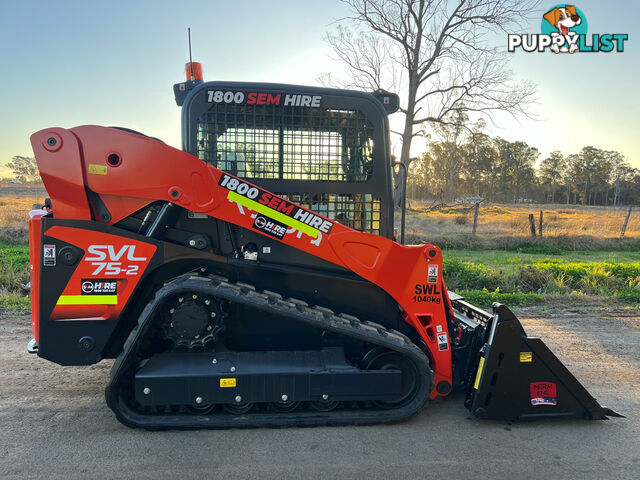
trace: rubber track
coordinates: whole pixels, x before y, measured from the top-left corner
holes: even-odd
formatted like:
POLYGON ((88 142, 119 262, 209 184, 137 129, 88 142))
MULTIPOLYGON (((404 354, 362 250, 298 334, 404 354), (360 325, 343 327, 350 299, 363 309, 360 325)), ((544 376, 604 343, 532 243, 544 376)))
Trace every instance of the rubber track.
POLYGON ((161 429, 264 427, 365 424, 398 422, 407 419, 419 411, 426 402, 433 388, 433 375, 426 355, 403 334, 374 323, 343 314, 337 315, 331 310, 321 307, 311 307, 304 301, 289 298, 285 300, 279 294, 268 291, 258 292, 251 284, 231 283, 225 278, 216 276, 195 276, 191 274, 176 278, 159 290, 152 301, 146 306, 125 343, 122 352, 116 360, 111 371, 111 381, 106 390, 106 402, 121 422, 129 426, 156 430, 161 429), (174 414, 157 414, 140 412, 131 407, 123 397, 121 385, 126 385, 126 375, 133 375, 140 359, 137 355, 138 348, 155 317, 156 310, 161 307, 166 297, 181 294, 201 293, 302 322, 314 327, 353 337, 359 340, 402 353, 410 358, 416 366, 422 381, 413 400, 406 405, 393 409, 338 409, 328 412, 320 412, 313 410, 297 410, 289 413, 269 412, 251 412, 241 415, 226 413, 213 413, 209 415, 196 415, 179 412, 174 414))

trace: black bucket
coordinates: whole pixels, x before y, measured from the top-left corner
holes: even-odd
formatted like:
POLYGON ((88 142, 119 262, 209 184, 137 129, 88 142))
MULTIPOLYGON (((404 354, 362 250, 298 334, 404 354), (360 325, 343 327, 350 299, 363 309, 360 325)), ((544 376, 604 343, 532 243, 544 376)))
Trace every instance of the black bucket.
POLYGON ((600 405, 539 338, 528 337, 516 316, 505 305, 493 304, 494 315, 488 328, 486 342, 479 353, 477 372, 465 401, 465 405, 476 417, 489 419, 510 420, 519 420, 549 417, 575 417, 587 419, 603 419, 623 416, 606 407, 600 405))

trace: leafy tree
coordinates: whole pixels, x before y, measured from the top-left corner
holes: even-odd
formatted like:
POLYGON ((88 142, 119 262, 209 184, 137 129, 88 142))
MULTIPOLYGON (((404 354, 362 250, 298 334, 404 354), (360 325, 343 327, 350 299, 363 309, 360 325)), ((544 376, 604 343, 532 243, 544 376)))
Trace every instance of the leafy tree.
POLYGON ((451 201, 455 198, 457 193, 456 188, 460 182, 460 178, 465 157, 465 152, 463 146, 467 131, 465 126, 468 121, 468 116, 462 111, 454 111, 446 118, 444 123, 431 122, 431 126, 441 141, 437 142, 432 142, 429 147, 433 161, 433 168, 444 180, 444 184, 442 187, 446 195, 446 200, 451 201))
POLYGON ((433 169, 434 162, 430 152, 424 152, 422 155, 414 159, 410 165, 408 181, 407 187, 411 197, 416 198, 425 198, 429 196, 434 197, 441 197, 440 192, 442 185, 442 176, 437 174, 433 169))
POLYGON ((467 142, 464 146, 464 156, 462 172, 465 192, 481 196, 485 198, 491 198, 494 194, 496 172, 498 156, 493 139, 482 131, 487 123, 480 119, 473 125, 467 142))
POLYGON ((40 182, 40 177, 35 158, 20 156, 14 156, 11 161, 5 165, 12 170, 15 179, 16 179, 24 183, 40 182))
POLYGON ((562 184, 562 179, 561 174, 565 171, 567 164, 565 157, 558 151, 554 151, 546 158, 541 161, 538 175, 541 185, 545 187, 545 200, 547 200, 547 191, 550 195, 550 199, 551 203, 554 203, 556 193, 562 184))
POLYGON ((623 155, 615 151, 608 151, 607 154, 608 155, 612 166, 611 173, 611 188, 613 191, 613 195, 612 202, 614 206, 619 204, 621 189, 620 191, 621 181, 631 176, 633 170, 625 160, 623 155))
POLYGON ((614 194, 613 204, 616 205, 636 203, 640 200, 640 172, 636 169, 631 167, 625 162, 615 166, 613 182, 614 194))
POLYGON ((601 199, 600 203, 604 204, 605 193, 609 188, 612 165, 609 155, 604 151, 595 147, 587 146, 582 149, 580 153, 569 157, 570 167, 573 178, 573 190, 576 197, 583 204, 595 204, 599 193, 601 199))
POLYGON ((496 139, 499 163, 499 169, 501 181, 504 187, 503 192, 503 196, 504 200, 509 201, 519 198, 531 198, 536 178, 535 174, 534 165, 539 155, 537 148, 530 146, 522 141, 510 142, 499 138, 496 139))
POLYGON ((579 189, 578 184, 579 186, 580 181, 579 179, 581 175, 580 156, 576 154, 571 154, 566 157, 567 167, 563 176, 563 181, 565 185, 567 198, 566 204, 577 203, 577 197, 579 189))

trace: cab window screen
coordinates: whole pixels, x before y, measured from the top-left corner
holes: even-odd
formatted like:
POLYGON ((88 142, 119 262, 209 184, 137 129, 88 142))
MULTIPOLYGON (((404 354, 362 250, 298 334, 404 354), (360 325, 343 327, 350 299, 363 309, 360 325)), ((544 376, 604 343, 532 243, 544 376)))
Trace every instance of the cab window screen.
POLYGON ((370 194, 333 194, 323 193, 319 194, 299 193, 280 194, 285 198, 351 228, 358 230, 376 234, 380 234, 380 199, 376 198, 370 194))
POLYGON ((198 120, 198 157, 221 169, 243 178, 324 181, 366 182, 373 173, 373 125, 357 110, 331 110, 319 108, 216 104, 198 120))

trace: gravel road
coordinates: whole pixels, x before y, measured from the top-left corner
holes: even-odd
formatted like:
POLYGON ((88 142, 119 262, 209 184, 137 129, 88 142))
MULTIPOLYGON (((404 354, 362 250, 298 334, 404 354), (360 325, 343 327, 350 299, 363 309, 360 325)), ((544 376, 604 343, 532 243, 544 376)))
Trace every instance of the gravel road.
POLYGON ((628 418, 591 422, 574 420, 507 423, 471 419, 460 394, 434 402, 408 422, 387 426, 152 432, 130 429, 119 424, 104 402, 103 394, 112 361, 89 367, 60 367, 25 352, 30 335, 30 318, 0 316, 0 479, 47 478, 81 479, 246 478, 369 478, 530 479, 640 479, 640 317, 622 313, 605 317, 600 315, 556 315, 552 319, 522 318, 529 335, 539 335, 597 399, 628 418))

